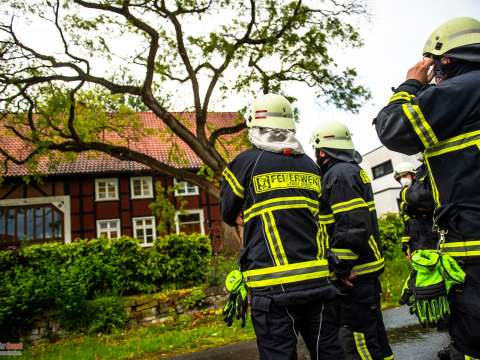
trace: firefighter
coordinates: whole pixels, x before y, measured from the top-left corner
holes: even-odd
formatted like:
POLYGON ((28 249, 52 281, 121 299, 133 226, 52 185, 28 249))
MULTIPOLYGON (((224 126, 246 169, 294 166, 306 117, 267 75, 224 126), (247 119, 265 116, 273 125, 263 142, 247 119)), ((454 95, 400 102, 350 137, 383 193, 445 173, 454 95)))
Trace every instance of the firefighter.
POLYGON ((400 197, 401 201, 400 206, 401 212, 404 222, 404 235, 402 238, 402 250, 409 259, 417 249, 436 249, 438 241, 438 233, 433 230, 433 215, 434 205, 433 198, 427 173, 423 164, 416 168, 412 163, 404 162, 397 165, 394 172, 394 177, 402 186, 400 193, 400 197))
POLYGON ((341 339, 344 344, 348 359, 370 359, 375 360, 394 359, 388 340, 382 317, 380 299, 381 288, 378 277, 383 272, 384 262, 371 183, 368 174, 358 165, 362 160, 360 155, 355 151, 350 132, 346 126, 337 122, 327 122, 313 133, 311 140, 322 177, 322 191, 320 202, 319 224, 323 232, 327 237, 328 256, 332 265, 332 269, 342 291, 346 294, 340 305, 341 323, 341 339))
POLYGON ((253 111, 247 122, 249 129, 248 137, 253 147, 237 156, 224 170, 221 191, 221 218, 231 226, 244 224, 244 239, 239 261, 240 270, 230 274, 226 282, 227 290, 233 291, 226 306, 225 320, 229 326, 235 318, 245 317, 245 308, 246 287, 251 295, 250 303, 252 323, 256 334, 260 359, 284 360, 297 359, 297 334, 302 336, 313 359, 343 359, 343 351, 338 339, 338 333, 333 310, 328 303, 338 295, 338 290, 330 283, 328 263, 325 257, 325 239, 316 221, 318 212, 321 181, 318 168, 314 161, 304 154, 303 148, 295 136, 295 124, 292 106, 287 99, 279 95, 267 94, 258 97, 253 104, 253 111))
POLYGON ((478 181, 480 173, 480 22, 475 18, 462 17, 453 19, 441 25, 430 35, 423 49, 424 58, 407 72, 406 81, 396 88, 387 106, 382 109, 374 121, 379 138, 389 149, 407 154, 413 154, 420 151, 424 152, 425 163, 428 169, 435 204, 434 221, 440 232, 439 247, 443 253, 450 255, 462 266, 467 275, 462 291, 455 291, 452 296, 449 330, 452 341, 450 353, 452 360, 480 358, 480 188, 478 181), (428 85, 434 77, 437 85, 428 85))

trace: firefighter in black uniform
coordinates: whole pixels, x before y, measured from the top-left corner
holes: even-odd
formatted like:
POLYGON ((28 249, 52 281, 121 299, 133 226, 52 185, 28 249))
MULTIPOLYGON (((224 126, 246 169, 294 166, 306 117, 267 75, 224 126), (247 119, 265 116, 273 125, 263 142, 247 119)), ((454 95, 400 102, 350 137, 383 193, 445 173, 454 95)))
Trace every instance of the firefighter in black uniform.
POLYGON ((384 262, 371 183, 368 174, 358 165, 361 161, 361 156, 355 151, 349 130, 345 125, 335 122, 327 122, 313 133, 311 142, 315 149, 317 162, 320 167, 322 176, 322 192, 320 202, 319 224, 323 232, 327 237, 328 256, 340 287, 346 295, 341 303, 341 339, 344 343, 348 359, 367 359, 376 360, 393 359, 382 317, 380 299, 381 288, 378 277, 383 272, 384 262))
POLYGON ((423 151, 430 178, 436 207, 434 218, 440 234, 439 246, 442 251, 454 257, 463 268, 467 275, 463 290, 453 294, 449 330, 452 339, 451 360, 480 358, 480 188, 478 180, 480 173, 480 21, 464 17, 450 20, 435 30, 425 44, 423 53, 425 58, 408 71, 406 81, 396 88, 387 106, 383 108, 374 121, 379 138, 390 149, 407 154, 423 151), (436 80, 436 86, 427 86, 434 76, 436 80))
POLYGON ((434 203, 429 180, 424 164, 420 165, 417 169, 411 163, 406 162, 396 165, 394 173, 394 177, 403 187, 400 193, 401 204, 400 202, 401 213, 404 220, 404 235, 402 238, 402 250, 409 259, 416 250, 423 249, 436 249, 438 241, 438 233, 433 228, 433 217, 434 203))
POLYGON ((295 125, 292 106, 283 96, 266 93, 255 100, 251 117, 246 121, 249 128, 249 140, 254 146, 236 157, 225 169, 221 190, 221 218, 229 225, 244 224, 244 242, 239 261, 240 269, 251 296, 251 315, 261 359, 284 360, 296 359, 297 334, 301 334, 310 352, 312 359, 343 359, 343 351, 338 339, 338 331, 330 308, 326 303, 338 296, 338 290, 330 283, 328 263, 325 257, 325 238, 316 221, 321 187, 318 167, 303 151, 301 144, 295 137, 295 125))

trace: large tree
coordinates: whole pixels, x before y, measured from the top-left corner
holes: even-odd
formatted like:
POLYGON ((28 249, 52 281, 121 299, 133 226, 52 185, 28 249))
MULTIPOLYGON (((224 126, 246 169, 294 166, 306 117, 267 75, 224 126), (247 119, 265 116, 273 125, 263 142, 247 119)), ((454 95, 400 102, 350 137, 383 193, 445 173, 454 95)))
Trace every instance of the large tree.
POLYGON ((218 187, 212 179, 218 180, 227 161, 218 144, 224 136, 234 134, 245 128, 243 120, 227 128, 210 128, 208 120, 209 110, 216 104, 253 93, 279 92, 291 97, 296 95, 288 92, 289 84, 300 83, 314 91, 321 101, 354 112, 369 95, 363 86, 356 84, 355 68, 341 68, 332 55, 332 48, 361 46, 361 38, 352 23, 366 12, 363 3, 355 0, 102 0, 0 0, 2 6, 0 30, 0 107, 4 129, 29 145, 20 153, 13 153, 0 144, 0 154, 11 162, 31 166, 33 170, 39 158, 47 153, 76 154, 85 151, 103 152, 120 159, 139 162, 155 170, 196 184, 218 197, 218 187), (211 178, 180 169, 129 148, 123 140, 140 136, 132 109, 147 109, 155 113, 171 132, 184 141, 203 161, 211 178), (180 106, 195 113, 195 124, 186 124, 182 117, 172 112, 180 106), (120 141, 100 141, 98 134, 105 131, 116 132, 120 141))

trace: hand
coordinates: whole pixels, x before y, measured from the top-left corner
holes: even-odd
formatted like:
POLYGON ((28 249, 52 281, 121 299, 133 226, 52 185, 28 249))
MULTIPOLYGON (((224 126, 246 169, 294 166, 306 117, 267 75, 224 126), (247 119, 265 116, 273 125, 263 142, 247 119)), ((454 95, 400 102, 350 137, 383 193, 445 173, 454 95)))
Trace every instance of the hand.
POLYGON ((430 58, 424 58, 408 70, 406 78, 407 80, 414 79, 418 81, 423 85, 427 85, 434 77, 433 64, 433 60, 430 58))
POLYGON ((358 275, 354 272, 350 272, 349 276, 348 276, 345 278, 340 279, 341 282, 348 287, 352 287, 354 286, 352 282, 357 276, 358 275))
POLYGON ((244 225, 243 216, 243 212, 239 212, 239 213, 236 218, 235 223, 240 226, 243 226, 244 225))

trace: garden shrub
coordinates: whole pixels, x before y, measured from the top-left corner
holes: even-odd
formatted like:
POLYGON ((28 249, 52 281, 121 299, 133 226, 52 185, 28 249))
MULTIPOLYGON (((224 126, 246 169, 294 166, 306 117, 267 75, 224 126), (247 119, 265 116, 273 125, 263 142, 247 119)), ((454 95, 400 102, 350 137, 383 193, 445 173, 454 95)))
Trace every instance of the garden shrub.
MULTIPOLYGON (((154 292, 164 288, 177 288, 199 285, 205 281, 210 259, 210 241, 207 236, 195 234, 190 235, 180 234, 166 236, 157 240, 152 248, 142 248, 136 239, 125 237, 113 240, 100 239, 76 241, 70 244, 53 243, 39 244, 23 247, 16 251, 8 250, 0 251, 0 328, 0 338, 4 340, 18 340, 19 333, 31 327, 35 318, 46 312, 54 313, 67 328, 69 323, 84 316, 86 303, 106 295, 125 295, 154 292)), ((119 324, 119 317, 110 324, 108 318, 98 318, 98 324, 88 331, 103 331, 119 324)), ((103 303, 98 299, 98 305, 103 303)), ((105 300, 104 307, 109 300, 105 300)))
POLYGON ((386 259, 390 260, 394 258, 396 253, 396 249, 400 247, 401 239, 403 232, 403 223, 402 219, 400 215, 396 213, 387 213, 380 217, 378 220, 379 229, 383 252, 386 259))
POLYGON ((128 317, 125 306, 125 302, 123 298, 118 296, 104 296, 85 302, 82 308, 83 312, 81 319, 77 324, 79 328, 88 334, 105 333, 110 333, 116 329, 122 329, 126 324, 128 320, 128 317))

